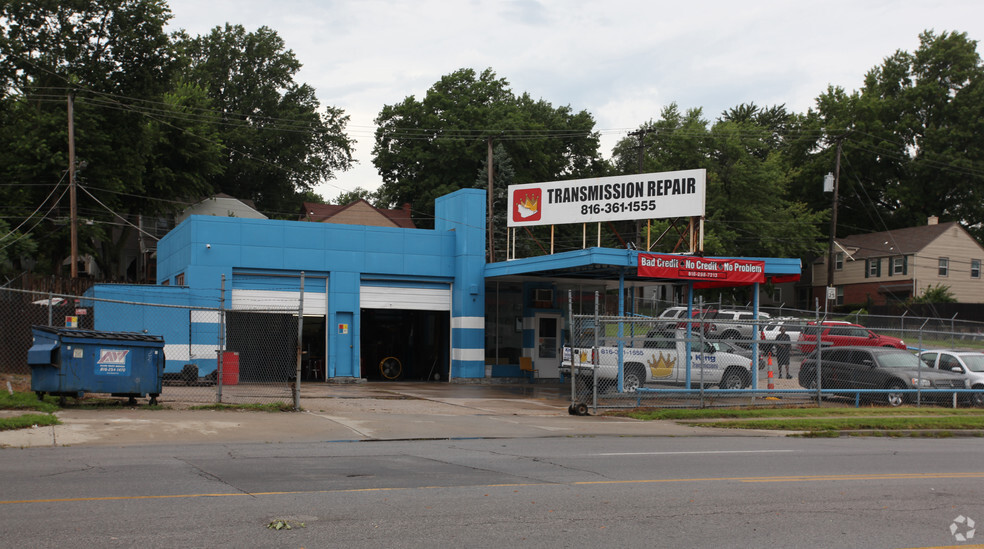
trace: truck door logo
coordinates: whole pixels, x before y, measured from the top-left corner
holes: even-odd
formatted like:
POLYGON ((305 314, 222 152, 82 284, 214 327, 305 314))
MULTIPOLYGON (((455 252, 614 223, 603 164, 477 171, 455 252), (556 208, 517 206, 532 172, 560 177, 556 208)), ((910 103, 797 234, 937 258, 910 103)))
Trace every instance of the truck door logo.
POLYGON ((665 378, 671 376, 676 363, 676 359, 669 356, 664 356, 663 353, 658 353, 647 362, 653 378, 665 378))

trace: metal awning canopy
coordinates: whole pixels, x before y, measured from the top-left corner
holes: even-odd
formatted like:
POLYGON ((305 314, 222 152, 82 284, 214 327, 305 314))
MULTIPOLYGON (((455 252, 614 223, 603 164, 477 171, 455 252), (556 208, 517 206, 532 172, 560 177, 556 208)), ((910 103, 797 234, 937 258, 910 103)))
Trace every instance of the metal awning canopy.
MULTIPOLYGON (((635 250, 603 248, 596 247, 550 255, 513 260, 485 265, 485 279, 512 276, 534 276, 548 278, 587 279, 601 281, 618 281, 619 293, 618 315, 625 316, 624 297, 625 281, 644 281, 652 283, 670 282, 685 283, 688 289, 687 307, 688 311, 686 318, 692 318, 694 291, 694 280, 667 278, 640 277, 638 273, 639 253, 647 253, 635 250)), ((764 274, 767 281, 775 279, 785 281, 798 279, 801 273, 801 261, 797 258, 755 258, 743 258, 744 259, 764 262, 764 274)), ((617 382, 618 392, 623 391, 623 324, 619 323, 618 342, 618 358, 619 370, 617 382)), ((687 389, 691 388, 690 369, 691 356, 690 347, 692 323, 686 322, 687 389)), ((753 297, 754 331, 758 333, 759 283, 755 281, 753 297)), ((758 339, 754 339, 752 346, 753 351, 752 364, 757 364, 759 351, 758 339)), ((758 368, 751 368, 752 387, 758 387, 758 368)), ((704 259, 740 259, 704 256, 704 259)), ((693 257, 689 254, 677 254, 683 257, 693 257)))
MULTIPOLYGON (((637 250, 602 248, 596 247, 548 255, 487 264, 485 268, 485 278, 489 279, 508 276, 533 276, 550 278, 586 279, 602 281, 642 281, 654 283, 675 281, 683 283, 687 281, 676 279, 663 279, 639 276, 637 272, 638 256, 641 252, 637 250)), ((765 262, 765 278, 794 276, 801 274, 801 261, 797 258, 772 258, 750 257, 745 259, 765 262)), ((706 256, 706 259, 727 259, 715 257, 706 256)))

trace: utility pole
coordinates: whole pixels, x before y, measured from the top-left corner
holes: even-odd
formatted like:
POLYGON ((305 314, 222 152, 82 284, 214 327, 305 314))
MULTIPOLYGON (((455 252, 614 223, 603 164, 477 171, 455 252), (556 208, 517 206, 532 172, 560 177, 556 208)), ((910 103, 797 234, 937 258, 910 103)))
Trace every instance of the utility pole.
POLYGON ((68 123, 69 170, 70 219, 71 278, 75 280, 78 276, 78 250, 77 217, 76 183, 75 178, 76 167, 75 156, 74 131, 74 93, 69 90, 67 111, 68 123))
MULTIPOLYGON (((834 179, 833 184, 832 212, 828 250, 827 273, 827 291, 834 287, 834 274, 835 260, 834 243, 836 236, 838 202, 839 184, 839 175, 843 136, 838 136, 837 142, 834 179)), ((824 300, 829 300, 831 296, 827 295, 824 300)), ((837 299, 835 294, 833 299, 837 299)))
MULTIPOLYGON (((657 129, 647 128, 641 128, 638 130, 628 133, 629 136, 638 137, 639 141, 638 150, 638 165, 637 170, 640 175, 644 172, 644 168, 645 136, 650 133, 656 133, 657 129)), ((638 249, 640 248, 642 243, 641 238, 641 220, 635 220, 636 241, 635 243, 638 249)))
POLYGON ((494 174, 493 167, 493 140, 490 136, 487 140, 487 162, 488 184, 487 228, 488 236, 488 253, 489 263, 495 262, 494 239, 494 223, 493 200, 493 178, 494 174))

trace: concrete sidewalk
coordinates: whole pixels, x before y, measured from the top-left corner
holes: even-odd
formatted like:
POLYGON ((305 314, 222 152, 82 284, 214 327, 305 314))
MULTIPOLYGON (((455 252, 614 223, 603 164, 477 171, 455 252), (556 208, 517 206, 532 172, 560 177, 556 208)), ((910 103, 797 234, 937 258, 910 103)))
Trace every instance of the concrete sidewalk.
POLYGON ((569 386, 554 384, 359 383, 355 384, 304 384, 301 393, 302 413, 282 413, 177 409, 155 410, 132 408, 81 410, 66 409, 56 413, 63 425, 0 432, 0 447, 14 448, 39 446, 201 444, 257 442, 261 443, 469 438, 473 437, 530 438, 553 436, 782 436, 778 433, 700 428, 664 421, 646 422, 624 418, 597 416, 572 416, 568 414, 569 386))

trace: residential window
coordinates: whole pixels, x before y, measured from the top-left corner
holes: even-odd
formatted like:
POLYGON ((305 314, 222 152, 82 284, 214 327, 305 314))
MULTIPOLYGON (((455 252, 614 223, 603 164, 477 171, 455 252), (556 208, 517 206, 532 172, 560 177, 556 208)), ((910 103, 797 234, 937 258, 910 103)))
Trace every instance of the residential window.
POLYGON ((836 304, 839 305, 843 305, 844 303, 844 288, 842 287, 836 287, 836 304))
POLYGON ((175 285, 180 286, 184 286, 185 284, 185 275, 186 274, 182 273, 175 276, 175 285))
POLYGON ((880 261, 879 257, 874 259, 867 259, 867 277, 872 278, 880 276, 880 261))
POLYGON ((900 275, 905 274, 905 257, 904 256, 892 258, 892 269, 891 271, 893 275, 900 275))
POLYGON ((981 277, 981 260, 977 259, 971 259, 971 278, 978 279, 981 277))
POLYGON ((844 254, 842 253, 838 253, 836 254, 835 255, 835 269, 838 270, 842 270, 843 268, 844 258, 844 254))
POLYGON ((944 277, 948 276, 948 272, 949 262, 948 258, 940 257, 938 264, 938 274, 940 277, 944 277))

